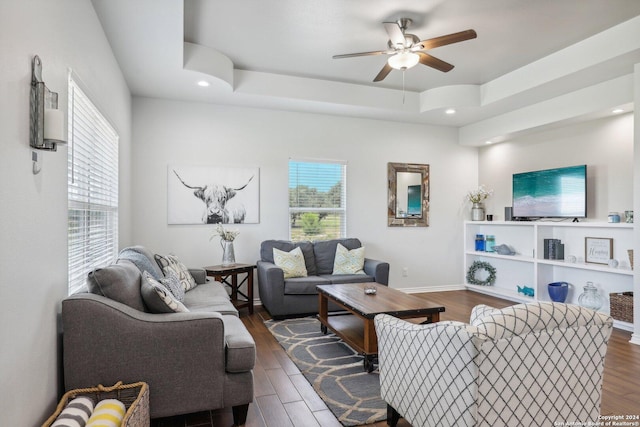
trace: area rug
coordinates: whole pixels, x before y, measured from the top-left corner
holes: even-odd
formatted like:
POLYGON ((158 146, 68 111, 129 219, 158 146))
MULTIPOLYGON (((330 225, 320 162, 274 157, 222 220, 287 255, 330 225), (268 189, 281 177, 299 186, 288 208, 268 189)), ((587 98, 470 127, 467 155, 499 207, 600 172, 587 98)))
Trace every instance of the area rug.
POLYGON ((386 419, 386 404, 380 397, 379 372, 366 373, 363 368, 363 358, 337 336, 331 333, 324 335, 320 330, 320 322, 315 318, 303 318, 278 321, 270 320, 265 321, 265 325, 285 350, 290 358, 344 427, 374 423, 386 419))

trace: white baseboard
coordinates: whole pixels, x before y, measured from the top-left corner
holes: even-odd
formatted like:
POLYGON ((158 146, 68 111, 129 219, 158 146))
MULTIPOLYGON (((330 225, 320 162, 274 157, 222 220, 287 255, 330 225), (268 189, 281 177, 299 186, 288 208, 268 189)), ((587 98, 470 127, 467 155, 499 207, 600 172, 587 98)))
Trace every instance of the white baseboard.
POLYGON ((408 294, 421 293, 434 292, 449 291, 466 290, 466 287, 461 284, 459 285, 452 285, 432 286, 428 286, 408 288, 401 288, 396 290, 398 290, 408 294))
POLYGON ((640 334, 638 333, 633 333, 629 342, 633 344, 640 345, 640 334))

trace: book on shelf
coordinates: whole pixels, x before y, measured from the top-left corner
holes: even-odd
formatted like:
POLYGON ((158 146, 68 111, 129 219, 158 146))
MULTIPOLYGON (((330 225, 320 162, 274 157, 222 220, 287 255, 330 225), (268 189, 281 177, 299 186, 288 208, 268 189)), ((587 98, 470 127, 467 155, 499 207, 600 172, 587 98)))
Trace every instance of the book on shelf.
POLYGON ((564 244, 562 244, 560 239, 544 239, 543 242, 544 259, 553 260, 564 260, 564 244))

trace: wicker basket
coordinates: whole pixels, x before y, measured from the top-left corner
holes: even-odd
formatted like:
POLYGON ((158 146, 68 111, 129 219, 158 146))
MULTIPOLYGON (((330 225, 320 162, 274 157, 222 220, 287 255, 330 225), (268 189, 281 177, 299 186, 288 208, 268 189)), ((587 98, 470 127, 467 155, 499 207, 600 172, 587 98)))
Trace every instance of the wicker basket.
POLYGON ((610 293, 610 314, 614 319, 630 323, 633 323, 633 292, 625 292, 621 293, 610 293))
POLYGON ((50 427, 68 403, 70 401, 79 396, 86 396, 91 398, 96 402, 106 399, 116 399, 120 401, 125 405, 126 411, 121 424, 122 427, 150 427, 149 398, 149 388, 147 383, 141 382, 123 385, 121 380, 113 386, 107 387, 100 385, 93 388, 78 389, 70 390, 64 394, 54 413, 41 427, 50 427))
POLYGON ((633 249, 628 249, 630 250, 627 250, 631 268, 633 271, 634 265, 634 253, 633 249))

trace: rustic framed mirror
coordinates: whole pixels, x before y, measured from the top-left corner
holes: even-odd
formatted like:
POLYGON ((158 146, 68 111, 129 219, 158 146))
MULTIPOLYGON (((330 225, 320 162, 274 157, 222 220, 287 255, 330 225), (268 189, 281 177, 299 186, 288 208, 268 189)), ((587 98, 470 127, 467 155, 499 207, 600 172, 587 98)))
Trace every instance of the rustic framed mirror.
POLYGON ((429 209, 429 165, 422 164, 400 163, 388 163, 388 226, 417 227, 425 227, 429 225, 428 217, 429 209))

